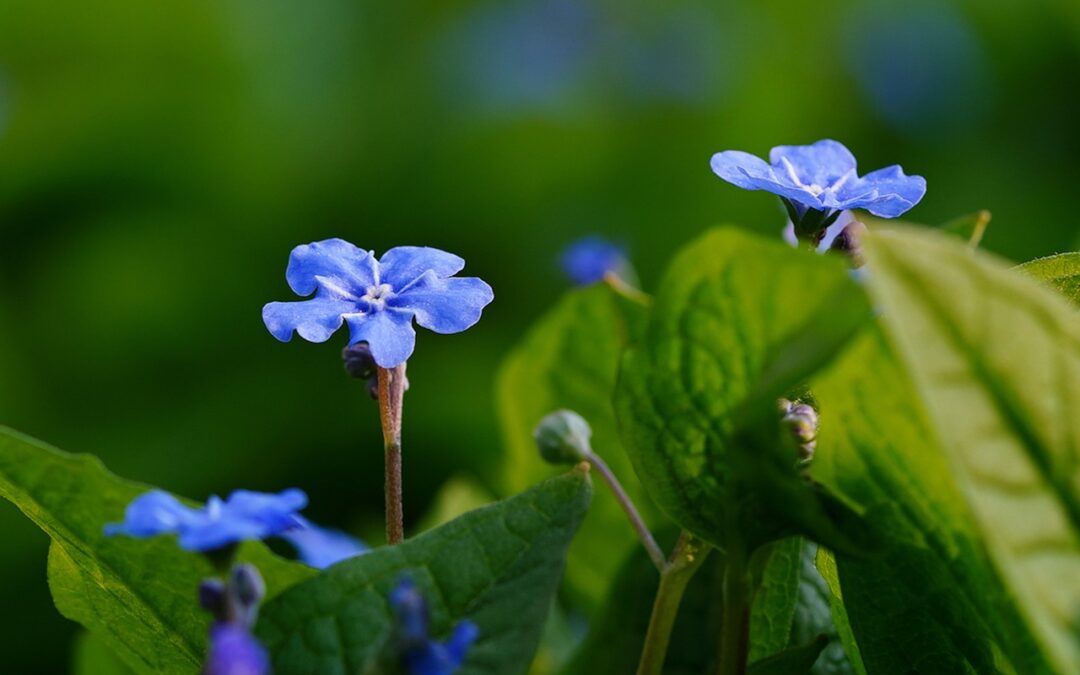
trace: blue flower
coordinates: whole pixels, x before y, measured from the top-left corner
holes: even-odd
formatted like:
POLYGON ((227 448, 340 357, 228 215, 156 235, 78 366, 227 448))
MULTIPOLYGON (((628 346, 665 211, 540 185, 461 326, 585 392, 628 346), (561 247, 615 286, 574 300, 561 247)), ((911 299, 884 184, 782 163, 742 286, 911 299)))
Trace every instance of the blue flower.
POLYGON ((452 675, 464 662, 467 652, 479 635, 479 628, 470 621, 462 621, 455 626, 449 639, 444 643, 434 642, 429 636, 429 615, 426 601, 410 579, 404 577, 390 595, 390 602, 396 612, 399 647, 402 662, 411 675, 452 675))
POLYGON ((196 509, 183 505, 174 497, 160 490, 151 491, 136 498, 127 506, 124 522, 106 525, 105 532, 107 536, 122 535, 144 538, 165 534, 176 534, 181 547, 187 550, 203 552, 215 550, 244 540, 265 538, 276 535, 299 524, 297 511, 307 505, 307 497, 301 490, 292 489, 276 494, 261 493, 242 490, 235 491, 224 501, 214 495, 204 508, 196 509))
POLYGON ((926 192, 926 182, 921 176, 906 176, 900 166, 894 165, 859 177, 856 171, 856 160, 844 145, 832 140, 822 140, 808 146, 779 146, 772 149, 769 158, 771 165, 757 157, 741 151, 726 151, 715 154, 711 161, 712 170, 724 180, 744 189, 769 191, 782 198, 800 235, 808 229, 799 225, 809 220, 815 235, 844 209, 864 209, 879 217, 892 218, 901 215, 920 201, 926 192))
POLYGON ((270 671, 270 659, 265 649, 250 633, 246 627, 233 623, 217 622, 210 629, 210 648, 202 675, 268 675, 270 671))
POLYGON ((634 277, 633 272, 625 254, 624 248, 598 236, 588 236, 578 240, 566 248, 560 256, 560 261, 563 269, 573 282, 579 285, 587 285, 602 281, 609 271, 623 277, 634 277))
POLYGON ((311 299, 298 302, 270 302, 263 309, 263 320, 270 333, 280 341, 289 341, 294 331, 304 339, 313 342, 324 342, 345 323, 350 328, 349 344, 367 342, 376 363, 383 368, 392 368, 405 362, 413 352, 416 337, 412 321, 437 333, 458 333, 478 322, 484 307, 494 299, 491 287, 479 278, 452 276, 464 268, 464 259, 446 252, 430 247, 394 247, 377 260, 373 254, 341 239, 331 239, 296 247, 290 255, 286 277, 292 290, 302 296, 314 295, 311 299))
POLYGON ((304 518, 297 516, 298 526, 282 532, 280 536, 296 548, 300 560, 314 568, 323 569, 342 561, 365 553, 370 549, 358 540, 343 532, 319 527, 304 518))

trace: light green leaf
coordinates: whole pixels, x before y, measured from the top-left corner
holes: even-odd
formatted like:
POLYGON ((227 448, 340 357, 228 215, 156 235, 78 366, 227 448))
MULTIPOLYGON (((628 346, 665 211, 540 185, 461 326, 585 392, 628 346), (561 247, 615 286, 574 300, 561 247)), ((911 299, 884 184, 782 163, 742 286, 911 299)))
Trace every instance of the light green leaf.
POLYGON ((642 343, 631 348, 622 361, 616 403, 622 436, 636 470, 658 505, 683 528, 723 549, 732 543, 731 537, 748 538, 747 549, 798 530, 813 532, 818 538, 845 539, 832 518, 843 511, 808 488, 794 469, 795 450, 780 433, 776 402, 828 361, 870 315, 866 300, 839 259, 816 255, 734 229, 719 229, 700 238, 676 257, 663 280, 642 343))
POLYGON ((871 287, 883 310, 883 322, 926 407, 931 426, 968 501, 997 572, 1018 606, 1023 619, 1054 669, 1066 673, 1080 662, 1080 415, 1074 414, 1080 403, 1080 314, 1060 295, 1013 271, 992 256, 976 253, 938 234, 911 229, 883 231, 868 238, 871 287))
POLYGON ((987 559, 974 522, 910 382, 877 325, 854 342, 844 356, 812 383, 822 413, 813 477, 856 505, 888 544, 874 556, 819 556, 819 567, 839 599, 843 587, 844 604, 834 603, 835 619, 842 636, 849 621, 871 673, 905 673, 914 668, 936 668, 936 672, 1046 672, 1046 666, 1029 643, 1026 630, 987 559), (909 646, 915 641, 926 646, 918 655, 909 646))
POLYGON ((388 595, 404 575, 411 577, 430 602, 432 635, 445 637, 457 622, 467 617, 479 627, 480 635, 458 675, 513 675, 527 670, 561 577, 566 550, 588 507, 592 490, 586 472, 581 468, 549 480, 522 494, 478 510, 393 547, 381 548, 333 566, 317 577, 296 585, 263 607, 256 632, 272 653, 276 675, 309 674, 382 673, 392 656, 394 623, 388 595))
MULTIPOLYGON (((619 442, 611 401, 618 360, 635 322, 640 322, 646 310, 603 284, 569 292, 532 327, 520 345, 507 358, 499 372, 497 394, 499 418, 507 452, 503 468, 506 494, 514 494, 559 470, 542 461, 532 437, 534 427, 545 415, 563 407, 581 414, 593 428, 593 449, 608 463, 647 520, 654 523, 653 511, 619 442)), ((582 527, 582 535, 572 543, 567 563, 567 585, 588 609, 597 608, 623 559, 637 541, 614 496, 606 489, 599 489, 582 527)))
MULTIPOLYGON (((816 566, 822 578, 825 582, 830 595, 829 599, 833 623, 837 631, 844 657, 854 675, 867 675, 867 671, 862 660, 861 653, 854 636, 850 623, 838 576, 834 557, 827 549, 819 547, 816 556, 816 566)), ((827 669, 822 673, 829 673, 827 669)))
MULTIPOLYGON (((104 523, 122 519, 126 504, 149 488, 119 479, 108 472, 94 456, 65 454, 6 428, 0 428, 0 496, 10 501, 52 538, 49 559, 49 584, 60 613, 93 631, 135 672, 178 674, 199 672, 204 653, 209 617, 198 607, 196 591, 200 579, 213 575, 213 568, 201 556, 180 550, 174 541, 164 537, 146 541, 103 536, 104 523)), ((309 567, 280 560, 259 543, 242 546, 241 558, 256 564, 267 580, 269 594, 276 594, 289 585, 315 573, 309 567)))
POLYGON ((1080 304, 1080 253, 1072 252, 1037 259, 1020 265, 1015 268, 1045 283, 1059 291, 1075 304, 1080 304))

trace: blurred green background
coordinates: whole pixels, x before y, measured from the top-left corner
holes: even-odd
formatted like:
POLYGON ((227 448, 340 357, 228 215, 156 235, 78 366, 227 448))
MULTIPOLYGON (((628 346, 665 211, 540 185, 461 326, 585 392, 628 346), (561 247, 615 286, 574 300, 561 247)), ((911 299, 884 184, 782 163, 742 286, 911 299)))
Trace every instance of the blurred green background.
MULTIPOLYGON (((291 246, 336 235, 380 252, 397 244, 429 244, 460 254, 497 292, 480 325, 455 337, 420 334, 406 405, 406 509, 414 526, 447 476, 466 473, 497 491, 500 442, 493 418, 493 377, 501 357, 566 285, 554 263, 561 247, 583 233, 602 233, 626 242, 647 288, 674 250, 710 224, 731 221, 778 233, 783 217, 773 198, 724 185, 707 168, 711 153, 730 148, 765 154, 772 145, 835 138, 851 147, 865 171, 898 162, 927 178, 930 192, 909 218, 930 224, 986 207, 995 216, 983 246, 1019 261, 1076 247, 1080 144, 1080 4, 1073 0, 874 2, 562 0, 517 0, 396 3, 327 0, 0 1, 0 422, 72 451, 96 453, 117 473, 199 499, 237 487, 308 490, 313 519, 380 541, 381 453, 376 411, 360 384, 343 376, 338 351, 345 336, 323 345, 275 342, 260 322, 265 301, 291 299, 283 274, 291 246)), ((45 581, 46 538, 7 504, 0 504, 0 644, 4 673, 66 673, 75 627, 55 614, 45 581)))

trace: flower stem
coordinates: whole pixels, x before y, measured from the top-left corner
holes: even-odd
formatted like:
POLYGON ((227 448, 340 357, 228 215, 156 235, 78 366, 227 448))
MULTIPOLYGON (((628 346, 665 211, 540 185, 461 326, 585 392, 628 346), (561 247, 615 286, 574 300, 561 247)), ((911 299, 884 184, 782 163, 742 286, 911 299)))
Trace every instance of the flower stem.
POLYGON ((729 552, 725 563, 723 581, 723 608, 719 657, 717 671, 717 675, 745 675, 747 666, 750 589, 749 576, 745 557, 742 552, 734 549, 729 552))
POLYGON ((378 381, 380 418, 384 440, 385 466, 385 493, 386 535, 387 543, 391 545, 401 543, 404 539, 404 531, 402 497, 402 470, 401 427, 404 387, 405 389, 405 363, 390 369, 378 368, 378 381))
POLYGON ((588 461, 609 486, 630 521, 649 556, 659 571, 663 573, 666 565, 665 556, 649 529, 615 475, 601 458, 592 451, 587 456, 588 461))
POLYGON ((710 549, 697 541, 685 531, 681 534, 672 554, 663 567, 639 665, 636 675, 658 675, 662 674, 672 630, 674 626, 680 604, 688 583, 704 561, 710 549))

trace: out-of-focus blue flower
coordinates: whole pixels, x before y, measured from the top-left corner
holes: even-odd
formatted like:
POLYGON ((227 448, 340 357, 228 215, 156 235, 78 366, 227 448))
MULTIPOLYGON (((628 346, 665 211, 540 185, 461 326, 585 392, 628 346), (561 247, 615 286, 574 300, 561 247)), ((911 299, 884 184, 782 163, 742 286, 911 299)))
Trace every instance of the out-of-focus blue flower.
POLYGON ((211 627, 210 636, 210 645, 206 663, 202 675, 266 675, 270 673, 270 659, 265 649, 250 633, 248 629, 239 624, 218 622, 211 627))
POLYGON ((888 123, 901 131, 920 134, 942 134, 971 128, 993 108, 994 85, 986 52, 966 19, 952 3, 925 0, 893 5, 889 3, 866 3, 853 7, 839 43, 845 53, 844 62, 852 71, 856 81, 874 109, 888 123))
POLYGON ((297 516, 298 525, 281 533, 281 537, 294 546, 301 561, 314 568, 323 569, 342 561, 366 553, 369 549, 362 542, 343 532, 319 527, 302 517, 297 516))
POLYGON ((181 547, 187 550, 204 552, 214 550, 245 540, 266 538, 298 525, 298 511, 307 505, 307 497, 303 491, 292 488, 275 495, 241 490, 235 491, 225 501, 213 495, 204 508, 196 509, 183 505, 174 497, 160 490, 151 491, 138 497, 127 506, 124 522, 105 526, 106 536, 125 535, 140 538, 146 538, 164 534, 176 534, 181 547))
POLYGON ((367 341, 376 364, 390 369, 405 362, 413 352, 415 341, 414 318, 419 325, 438 333, 458 333, 478 322, 484 307, 493 300, 492 287, 477 277, 453 277, 466 263, 459 257, 432 247, 394 247, 377 260, 373 254, 341 239, 330 239, 296 247, 291 254, 285 277, 292 290, 301 296, 314 295, 311 299, 298 302, 270 302, 263 309, 264 323, 273 336, 282 341, 289 341, 294 331, 307 341, 324 342, 345 323, 350 331, 349 344, 367 341))
POLYGON ((892 218, 901 215, 920 201, 926 192, 926 180, 919 176, 907 176, 898 164, 859 177, 856 171, 856 160, 846 147, 834 140, 822 140, 811 145, 799 146, 779 146, 771 149, 768 163, 757 157, 741 151, 726 151, 715 154, 711 161, 712 170, 725 181, 747 190, 763 190, 781 196, 801 236, 800 225, 811 213, 814 225, 827 225, 841 210, 864 209, 879 217, 892 218))
POLYGON ((467 652, 479 635, 479 628, 470 621, 462 621, 455 626, 449 639, 444 643, 433 641, 429 635, 429 615, 426 601, 410 579, 404 577, 390 595, 390 601, 396 613, 399 648, 402 662, 410 675, 452 675, 464 662, 467 652))
POLYGON ((560 256, 561 266, 569 278, 578 285, 588 285, 601 281, 609 271, 623 277, 634 277, 633 272, 623 247, 599 236, 587 236, 576 241, 566 248, 560 256))

